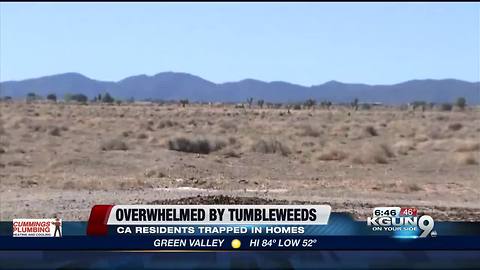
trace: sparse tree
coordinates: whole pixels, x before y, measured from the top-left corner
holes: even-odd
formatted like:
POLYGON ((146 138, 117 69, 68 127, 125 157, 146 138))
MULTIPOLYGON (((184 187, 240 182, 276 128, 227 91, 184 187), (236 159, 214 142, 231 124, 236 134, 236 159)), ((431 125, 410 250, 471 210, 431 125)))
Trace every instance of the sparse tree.
POLYGON ((325 108, 330 109, 330 108, 332 104, 332 102, 330 101, 322 101, 321 104, 321 106, 325 108))
POLYGON ((453 104, 448 103, 444 103, 440 105, 440 109, 443 111, 451 111, 453 106, 451 105, 453 104))
POLYGON ((184 107, 189 104, 189 100, 187 99, 182 99, 179 101, 182 106, 183 107, 184 107))
POLYGON ((411 103, 413 110, 417 110, 415 109, 419 107, 423 110, 421 111, 425 111, 427 104, 425 101, 415 101, 411 103))
POLYGON ((103 96, 101 100, 104 103, 113 103, 115 101, 113 97, 107 92, 103 95, 103 96))
POLYGON ((87 103, 88 99, 88 97, 86 95, 82 94, 75 94, 71 96, 71 100, 73 100, 83 104, 87 103))
POLYGON ((28 93, 26 97, 26 101, 28 102, 36 100, 37 97, 35 93, 31 92, 29 93, 28 93))
POLYGON ((455 105, 462 110, 464 110, 466 106, 466 99, 463 97, 459 97, 456 101, 455 105))
POLYGON ((315 106, 316 105, 316 101, 313 99, 308 99, 304 102, 304 106, 307 108, 311 108, 315 106))
POLYGON ((358 102, 359 102, 358 98, 355 98, 351 104, 352 108, 356 111, 358 110, 358 102))
POLYGON ((264 104, 264 100, 261 99, 257 101, 257 105, 261 108, 263 108, 264 104))
POLYGON ((53 93, 49 94, 48 94, 46 98, 48 98, 46 99, 54 102, 58 101, 57 100, 57 96, 53 93))
POLYGON ((253 98, 251 97, 249 98, 247 98, 248 107, 251 108, 253 103, 253 98))

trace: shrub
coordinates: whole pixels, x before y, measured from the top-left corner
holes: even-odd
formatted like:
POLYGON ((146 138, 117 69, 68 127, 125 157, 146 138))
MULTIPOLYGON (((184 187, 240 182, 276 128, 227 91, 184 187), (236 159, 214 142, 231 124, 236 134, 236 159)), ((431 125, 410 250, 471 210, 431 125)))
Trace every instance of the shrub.
POLYGON ((113 103, 115 101, 113 97, 107 92, 107 94, 106 92, 103 96, 99 96, 101 97, 101 101, 104 103, 113 103))
POLYGON ((168 148, 171 150, 190 153, 207 154, 211 152, 219 150, 227 145, 222 141, 211 141, 204 138, 190 139, 182 137, 178 137, 168 141, 168 148))
POLYGON ((457 99, 455 105, 461 109, 463 109, 461 110, 465 109, 466 105, 466 99, 463 97, 461 97, 457 99))
POLYGON ((316 100, 312 99, 308 99, 304 102, 304 106, 307 108, 311 108, 315 106, 316 104, 316 100))
POLYGON ((290 152, 289 148, 284 145, 280 142, 276 140, 266 140, 262 139, 258 141, 252 146, 252 150, 256 152, 264 153, 269 154, 278 153, 284 156, 289 156, 290 152))
POLYGON ((469 152, 480 151, 480 142, 476 141, 464 141, 457 146, 455 151, 458 152, 469 152))
POLYGON ((238 128, 236 124, 231 121, 222 121, 219 125, 222 129, 230 131, 232 131, 236 132, 238 128))
POLYGON ((344 160, 347 156, 348 155, 344 152, 339 150, 331 149, 319 154, 321 155, 317 158, 320 160, 327 161, 339 161, 344 160))
POLYGON ((264 100, 259 100, 258 99, 257 104, 260 108, 263 108, 264 104, 264 100))
POLYGON ((370 110, 371 109, 371 105, 367 103, 363 103, 361 106, 361 109, 364 110, 370 110))
POLYGON ((451 124, 447 127, 451 130, 456 131, 460 130, 463 126, 461 123, 453 123, 451 124))
POLYGON ((140 139, 147 139, 148 137, 145 133, 141 133, 139 134, 138 134, 137 138, 140 139))
POLYGON ((55 136, 59 136, 62 134, 60 133, 61 131, 59 127, 52 127, 49 132, 50 135, 55 136))
POLYGON ((113 139, 103 142, 101 145, 101 149, 102 151, 119 150, 125 151, 128 150, 127 144, 118 139, 113 139))
POLYGON ((376 130, 373 126, 367 126, 364 128, 364 132, 368 135, 373 136, 378 136, 378 132, 376 130))
POLYGON ((375 144, 367 144, 362 147, 357 154, 353 157, 352 162, 359 164, 365 164, 372 163, 387 164, 388 162, 388 158, 394 157, 393 153, 387 145, 383 144, 375 144))
POLYGON ((75 94, 70 96, 70 100, 76 101, 80 103, 86 103, 88 99, 86 95, 82 94, 75 94))
POLYGON ((312 126, 308 125, 303 125, 305 126, 301 126, 302 132, 299 134, 302 136, 318 137, 322 134, 317 130, 313 129, 312 126))
POLYGON ((169 127, 177 126, 178 124, 179 123, 169 120, 164 120, 159 123, 158 128, 162 128, 169 127))
POLYGON ((182 99, 180 101, 179 99, 179 103, 183 106, 181 107, 184 107, 189 104, 189 100, 187 99, 182 99))
POLYGON ((39 98, 35 93, 31 92, 27 94, 26 99, 27 102, 37 100, 39 98))
POLYGON ((456 162, 460 165, 477 165, 478 163, 478 162, 475 157, 472 153, 459 153, 461 154, 457 154, 455 157, 456 162))
POLYGON ((57 100, 57 98, 55 94, 48 94, 46 98, 48 98, 46 99, 54 102, 58 101, 57 100))
POLYGON ((440 110, 443 111, 451 111, 453 106, 451 105, 453 104, 448 103, 444 103, 440 105, 440 110))
POLYGON ((394 144, 393 147, 396 151, 396 153, 400 154, 401 155, 407 155, 409 151, 413 150, 415 149, 415 145, 414 142, 407 140, 401 140, 394 144))

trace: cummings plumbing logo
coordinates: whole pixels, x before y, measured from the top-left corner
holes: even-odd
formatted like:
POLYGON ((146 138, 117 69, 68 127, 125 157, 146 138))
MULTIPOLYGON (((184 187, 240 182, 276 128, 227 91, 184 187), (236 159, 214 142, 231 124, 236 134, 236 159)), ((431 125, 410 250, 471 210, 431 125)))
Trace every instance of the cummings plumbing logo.
POLYGON ((14 237, 62 237, 62 220, 58 218, 54 218, 52 219, 14 219, 12 223, 13 223, 13 228, 12 232, 14 237))
POLYGON ((434 221, 431 216, 427 215, 418 216, 416 208, 385 207, 384 207, 378 207, 373 210, 373 216, 367 218, 367 225, 371 227, 373 231, 393 232, 394 236, 401 237, 415 238, 418 237, 423 238, 429 236, 436 236, 436 232, 433 231, 434 221))

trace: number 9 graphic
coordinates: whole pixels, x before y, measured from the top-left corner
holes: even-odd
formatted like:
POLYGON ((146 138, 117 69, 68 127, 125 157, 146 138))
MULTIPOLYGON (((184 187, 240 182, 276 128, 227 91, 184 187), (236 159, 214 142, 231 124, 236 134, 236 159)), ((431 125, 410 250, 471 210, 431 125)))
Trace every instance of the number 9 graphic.
POLYGON ((432 217, 427 215, 424 215, 420 217, 418 221, 418 225, 421 230, 423 230, 422 234, 418 237, 422 238, 427 237, 430 233, 432 230, 434 226, 434 221, 432 217))

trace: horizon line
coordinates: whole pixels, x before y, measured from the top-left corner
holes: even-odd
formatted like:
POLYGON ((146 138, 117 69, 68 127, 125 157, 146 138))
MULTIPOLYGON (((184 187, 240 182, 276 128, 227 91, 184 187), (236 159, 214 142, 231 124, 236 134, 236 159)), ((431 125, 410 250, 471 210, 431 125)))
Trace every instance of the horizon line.
POLYGON ((201 79, 205 80, 211 83, 218 85, 230 83, 236 83, 248 80, 252 80, 270 84, 271 83, 286 83, 303 87, 312 87, 322 85, 329 83, 353 84, 357 84, 371 86, 390 86, 404 83, 414 81, 426 81, 431 80, 436 81, 453 80, 465 82, 470 83, 480 83, 480 79, 477 81, 472 81, 454 78, 445 78, 441 79, 423 78, 424 79, 415 78, 408 80, 387 84, 371 84, 360 82, 349 82, 339 81, 334 79, 326 81, 322 83, 315 84, 309 85, 298 84, 280 80, 268 81, 264 81, 259 79, 251 78, 246 78, 234 81, 228 81, 217 83, 200 76, 193 74, 185 72, 171 71, 165 71, 156 73, 152 75, 142 74, 131 75, 123 78, 119 80, 103 80, 90 77, 80 72, 70 71, 71 72, 66 72, 47 75, 36 77, 13 80, 0 81, 0 83, 15 82, 20 82, 22 81, 39 79, 47 77, 51 77, 60 75, 73 74, 79 75, 91 80, 102 82, 113 83, 118 83, 128 78, 141 76, 152 77, 162 74, 169 73, 178 74, 182 74, 197 77, 201 79))

